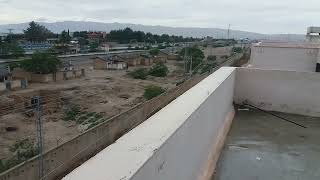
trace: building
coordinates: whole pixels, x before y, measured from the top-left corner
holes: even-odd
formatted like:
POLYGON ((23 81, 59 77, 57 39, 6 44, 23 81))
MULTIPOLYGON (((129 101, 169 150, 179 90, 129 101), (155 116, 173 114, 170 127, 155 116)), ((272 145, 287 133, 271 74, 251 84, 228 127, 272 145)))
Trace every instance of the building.
POLYGON ((314 43, 284 43, 276 42, 278 43, 266 42, 262 42, 255 44, 253 44, 251 50, 250 67, 257 68, 270 69, 287 70, 298 71, 311 72, 320 71, 320 44, 314 43))
POLYGON ((0 67, 0 82, 5 82, 6 80, 10 80, 11 76, 11 74, 6 68, 0 67))
POLYGON ((315 43, 320 43, 320 27, 309 27, 307 30, 307 37, 306 35, 307 41, 315 43))
POLYGON ((111 51, 110 50, 110 45, 107 43, 103 43, 99 46, 99 50, 107 52, 111 51))
POLYGON ((123 58, 118 55, 110 55, 106 56, 99 56, 95 57, 93 61, 94 61, 94 69, 101 70, 123 70, 128 68, 128 64, 123 58))
POLYGON ((101 42, 105 40, 106 39, 107 33, 105 32, 88 32, 87 34, 88 38, 88 41, 91 42, 101 42))
MULTIPOLYGON (((213 175, 215 180, 245 180, 254 178, 259 180, 280 179, 302 179, 315 180, 319 179, 319 173, 320 160, 319 151, 320 145, 319 141, 320 131, 319 123, 320 117, 320 97, 318 93, 320 89, 320 76, 316 73, 310 73, 290 71, 224 67, 214 73, 180 96, 158 112, 106 148, 102 148, 100 152, 64 177, 63 180, 75 180, 100 179, 117 180, 121 179, 136 180, 211 180, 213 175)), ((153 104, 161 103, 165 99, 157 98, 153 104)), ((94 131, 103 131, 102 125, 94 131)), ((105 127, 110 129, 110 125, 105 127)))
POLYGON ((2 41, 6 39, 7 35, 6 33, 0 33, 0 41, 2 41))
POLYGON ((149 54, 141 54, 141 65, 147 66, 151 66, 154 62, 153 60, 154 60, 152 56, 149 54))
POLYGON ((141 58, 140 54, 136 53, 128 53, 124 54, 119 54, 118 56, 128 64, 128 66, 136 66, 141 64, 141 58))
POLYGON ((233 46, 217 47, 213 47, 215 46, 208 45, 208 46, 204 48, 203 53, 204 51, 205 58, 207 58, 209 56, 215 56, 217 61, 220 62, 221 62, 227 58, 224 57, 228 57, 231 56, 232 52, 232 50, 233 46))
POLYGON ((155 63, 166 63, 168 59, 169 54, 161 50, 160 50, 158 55, 153 56, 154 62, 155 63))

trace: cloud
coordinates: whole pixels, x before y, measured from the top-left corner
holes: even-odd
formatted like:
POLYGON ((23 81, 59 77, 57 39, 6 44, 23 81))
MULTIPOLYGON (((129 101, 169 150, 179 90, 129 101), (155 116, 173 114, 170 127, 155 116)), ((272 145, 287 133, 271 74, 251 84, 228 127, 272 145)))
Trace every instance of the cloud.
POLYGON ((35 0, 31 1, 19 0, 0 0, 1 6, 0 21, 2 24, 23 22, 32 20, 51 21, 76 20, 91 20, 105 22, 109 22, 136 23, 150 25, 162 25, 180 27, 212 27, 225 28, 230 24, 233 29, 237 29, 265 33, 304 33, 307 26, 312 25, 317 25, 320 14, 318 8, 320 5, 320 1, 316 0, 307 0, 303 1, 299 0, 271 0, 267 1, 247 0, 165 0, 158 1, 154 0, 116 0, 118 1, 110 0, 57 0, 53 1, 45 0, 35 0))
POLYGON ((10 0, 0 0, 0 4, 5 4, 10 2, 10 0))

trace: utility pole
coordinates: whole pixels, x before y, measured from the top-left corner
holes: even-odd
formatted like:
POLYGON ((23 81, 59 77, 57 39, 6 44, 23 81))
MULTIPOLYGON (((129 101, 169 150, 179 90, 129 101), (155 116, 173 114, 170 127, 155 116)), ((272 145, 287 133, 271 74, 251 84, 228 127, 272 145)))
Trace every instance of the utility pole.
POLYGON ((40 96, 36 96, 31 99, 31 103, 35 110, 36 114, 36 122, 37 140, 37 144, 39 152, 39 172, 39 180, 43 180, 44 174, 44 169, 43 152, 43 147, 44 149, 43 140, 43 127, 41 118, 42 112, 41 98, 40 96))
POLYGON ((190 57, 190 68, 189 71, 191 77, 192 74, 192 54, 190 57))
POLYGON ((230 23, 228 26, 227 38, 229 41, 230 35, 230 25, 231 27, 230 23))
POLYGON ((184 50, 185 48, 184 53, 184 70, 186 73, 187 69, 187 64, 186 66, 187 60, 187 53, 188 47, 187 49, 187 45, 186 43, 184 50))
POLYGON ((12 40, 12 33, 14 29, 10 28, 6 30, 10 31, 9 32, 9 34, 8 34, 10 38, 10 44, 12 40))

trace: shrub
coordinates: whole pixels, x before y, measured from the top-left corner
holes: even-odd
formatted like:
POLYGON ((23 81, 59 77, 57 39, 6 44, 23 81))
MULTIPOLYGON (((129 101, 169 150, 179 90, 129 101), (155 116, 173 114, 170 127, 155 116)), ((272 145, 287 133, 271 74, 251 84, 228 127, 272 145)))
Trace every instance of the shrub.
POLYGON ((232 52, 237 53, 242 53, 243 51, 241 47, 233 47, 232 50, 232 52))
POLYGON ((143 80, 147 78, 148 74, 148 70, 144 68, 138 68, 140 69, 136 69, 133 71, 128 73, 130 76, 136 79, 141 79, 143 80))
POLYGON ((80 108, 81 107, 77 105, 73 105, 67 109, 64 113, 64 115, 63 120, 68 121, 75 121, 77 116, 81 113, 80 108))
POLYGON ((10 151, 14 153, 14 156, 13 156, 8 159, 4 160, 0 160, 0 173, 17 165, 39 154, 39 149, 35 146, 34 142, 30 139, 26 138, 26 139, 19 140, 14 143, 9 149, 10 151))
POLYGON ((150 85, 152 86, 148 86, 145 88, 144 97, 148 100, 149 100, 160 95, 161 94, 165 92, 166 91, 162 88, 158 86, 156 86, 150 85))
POLYGON ((167 75, 169 71, 167 67, 168 66, 166 66, 162 63, 158 63, 154 65, 153 66, 149 71, 149 74, 152 76, 159 77, 163 77, 167 76, 167 75))
POLYGON ((207 61, 216 61, 217 59, 217 57, 213 55, 209 55, 207 58, 207 61))
POLYGON ((152 55, 155 56, 159 54, 160 50, 158 48, 153 48, 155 49, 152 49, 148 52, 152 55))

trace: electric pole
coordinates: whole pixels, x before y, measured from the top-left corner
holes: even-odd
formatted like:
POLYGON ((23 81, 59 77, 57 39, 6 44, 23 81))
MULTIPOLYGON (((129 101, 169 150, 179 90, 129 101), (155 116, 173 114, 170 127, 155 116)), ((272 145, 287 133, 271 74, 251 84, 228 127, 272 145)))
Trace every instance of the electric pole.
POLYGON ((190 57, 190 66, 189 73, 191 77, 192 71, 192 54, 190 57))
POLYGON ((42 112, 41 98, 40 96, 36 96, 31 99, 31 103, 35 110, 36 114, 36 122, 37 140, 37 144, 39 152, 39 172, 39 180, 43 180, 42 179, 44 176, 44 169, 43 154, 43 150, 44 146, 43 141, 43 127, 41 118, 42 112))
POLYGON ((227 38, 229 41, 230 37, 230 30, 231 24, 228 25, 228 31, 227 38))
POLYGON ((186 65, 187 61, 187 52, 188 48, 186 43, 184 50, 184 71, 187 72, 187 63, 186 65))
POLYGON ((10 31, 9 32, 8 34, 10 38, 10 44, 12 40, 12 33, 14 29, 10 28, 6 30, 10 31))

